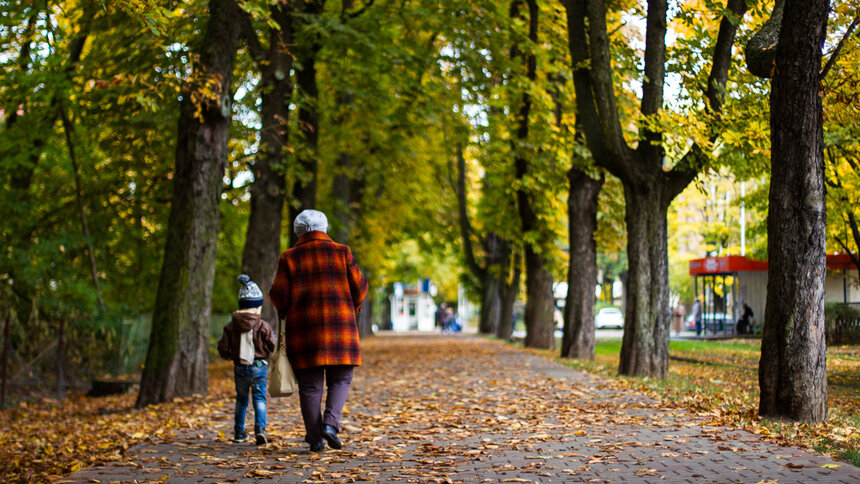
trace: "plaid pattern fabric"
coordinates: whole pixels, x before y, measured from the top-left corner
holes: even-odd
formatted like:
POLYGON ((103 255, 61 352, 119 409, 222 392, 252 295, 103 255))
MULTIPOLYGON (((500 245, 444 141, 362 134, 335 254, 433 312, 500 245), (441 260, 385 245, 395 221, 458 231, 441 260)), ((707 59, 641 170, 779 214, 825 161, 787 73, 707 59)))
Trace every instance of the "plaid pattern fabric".
POLYGON ((282 253, 269 295, 281 319, 285 320, 285 341, 289 360, 294 369, 304 369, 317 366, 338 365, 360 365, 359 339, 356 321, 356 313, 366 295, 368 286, 351 253, 349 247, 333 242, 323 231, 311 231, 302 236, 294 247, 282 253))

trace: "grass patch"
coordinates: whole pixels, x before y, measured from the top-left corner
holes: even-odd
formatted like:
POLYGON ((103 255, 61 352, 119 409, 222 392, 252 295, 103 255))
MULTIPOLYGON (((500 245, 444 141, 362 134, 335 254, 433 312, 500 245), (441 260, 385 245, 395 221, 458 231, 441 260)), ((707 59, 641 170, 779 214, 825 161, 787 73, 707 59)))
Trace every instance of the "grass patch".
POLYGON ((802 424, 766 421, 758 416, 759 393, 757 372, 760 355, 760 340, 752 339, 712 341, 671 341, 669 355, 695 360, 699 362, 670 360, 668 377, 663 380, 618 375, 621 340, 597 340, 594 361, 561 359, 557 351, 539 350, 528 350, 568 366, 603 377, 621 384, 625 387, 644 392, 670 406, 683 407, 716 423, 740 427, 780 443, 818 451, 834 458, 860 467, 860 346, 828 347, 829 416, 827 422, 813 426, 802 424))

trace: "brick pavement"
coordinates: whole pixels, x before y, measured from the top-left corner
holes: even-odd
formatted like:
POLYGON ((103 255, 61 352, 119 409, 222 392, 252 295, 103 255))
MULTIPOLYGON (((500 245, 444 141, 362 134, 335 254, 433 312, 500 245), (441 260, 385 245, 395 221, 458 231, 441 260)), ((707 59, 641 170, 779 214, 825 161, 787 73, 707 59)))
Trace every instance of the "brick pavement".
POLYGON ((774 445, 749 432, 713 425, 682 410, 665 409, 646 396, 618 388, 608 382, 497 342, 466 336, 379 336, 363 342, 364 367, 357 370, 341 433, 345 449, 314 454, 307 451, 296 397, 269 400, 269 445, 258 449, 251 443, 231 444, 232 400, 225 400, 204 427, 187 429, 128 449, 127 460, 81 471, 60 482, 249 482, 256 480, 279 482, 529 482, 704 482, 716 483, 805 482, 860 483, 860 468, 795 448, 774 445))

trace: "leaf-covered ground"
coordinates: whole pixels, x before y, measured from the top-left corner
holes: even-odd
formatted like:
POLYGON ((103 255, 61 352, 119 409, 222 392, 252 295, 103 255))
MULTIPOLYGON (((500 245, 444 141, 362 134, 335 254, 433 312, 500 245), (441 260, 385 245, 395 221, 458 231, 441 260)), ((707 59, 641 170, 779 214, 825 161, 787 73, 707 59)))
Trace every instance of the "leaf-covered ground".
MULTIPOLYGON (((505 344, 465 337, 379 337, 363 341, 364 366, 358 371, 344 417, 344 450, 308 454, 296 398, 270 399, 269 415, 271 444, 263 448, 229 442, 232 423, 232 375, 228 361, 212 364, 210 375, 211 394, 134 411, 132 395, 95 399, 75 398, 62 403, 42 402, 2 413, 0 436, 0 476, 7 480, 39 482, 61 477, 72 482, 150 481, 219 482, 272 479, 282 482, 352 482, 362 480, 414 482, 478 482, 484 479, 501 482, 654 480, 731 478, 756 482, 770 477, 785 482, 860 475, 860 469, 773 444, 784 436, 746 416, 740 400, 736 411, 721 409, 726 400, 703 388, 701 399, 686 399, 682 390, 652 399, 628 388, 635 385, 657 395, 652 382, 592 378, 505 344), (738 421, 760 435, 735 431, 720 424, 738 421)), ((691 376, 688 392, 704 378, 731 380, 724 371, 709 377, 697 370, 691 376)), ((721 386, 733 393, 733 383, 721 386)))
POLYGON ((714 421, 744 428, 752 432, 777 439, 784 443, 822 452, 860 467, 860 346, 828 347, 829 414, 827 422, 816 426, 764 421, 757 416, 759 390, 757 371, 760 354, 760 339, 738 339, 707 341, 672 341, 669 352, 674 358, 670 361, 669 376, 664 382, 648 379, 617 377, 621 341, 598 341, 594 362, 563 360, 550 352, 535 352, 570 366, 604 376, 627 387, 648 393, 668 405, 679 405, 714 421))

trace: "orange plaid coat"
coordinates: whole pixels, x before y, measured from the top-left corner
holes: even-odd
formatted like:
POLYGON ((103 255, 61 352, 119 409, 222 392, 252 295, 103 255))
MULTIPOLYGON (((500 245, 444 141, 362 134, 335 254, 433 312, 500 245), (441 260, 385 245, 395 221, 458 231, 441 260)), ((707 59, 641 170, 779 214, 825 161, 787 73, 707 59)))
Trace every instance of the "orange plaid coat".
POLYGON ((348 246, 335 243, 322 231, 311 231, 302 236, 293 248, 287 250, 281 254, 274 280, 268 295, 277 310, 279 318, 284 319, 285 337, 288 358, 293 368, 298 369, 332 365, 361 365, 356 312, 366 296, 368 285, 354 259, 348 246))

